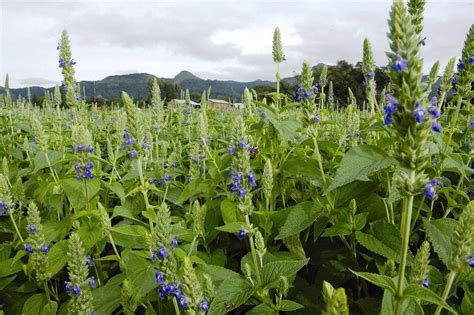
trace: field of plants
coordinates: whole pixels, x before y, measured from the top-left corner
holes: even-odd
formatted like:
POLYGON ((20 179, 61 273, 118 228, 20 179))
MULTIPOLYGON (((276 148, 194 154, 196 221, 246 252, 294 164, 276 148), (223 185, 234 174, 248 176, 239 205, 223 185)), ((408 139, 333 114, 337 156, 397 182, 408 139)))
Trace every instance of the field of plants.
MULTIPOLYGON (((460 57, 453 57, 442 70, 437 61, 425 81, 422 76, 424 0, 394 1, 389 16, 388 86, 375 86, 373 55, 368 39, 361 44, 366 101, 359 105, 353 97, 336 107, 329 89, 326 69, 316 79, 308 62, 303 63, 296 97, 279 93, 277 69, 277 91, 263 100, 251 89, 243 94, 244 109, 217 110, 208 106, 209 91, 204 91, 199 109, 188 105, 169 109, 155 81, 151 103, 138 105, 123 91, 123 106, 102 107, 82 101, 74 76, 74 61, 67 32, 63 32, 58 48, 60 68, 64 77, 63 85, 47 95, 43 104, 33 104, 22 98, 13 101, 7 89, 0 103, 0 314, 280 314, 474 314, 474 109, 471 102, 474 67, 474 25, 468 31, 460 57), (428 97, 440 73, 442 82, 436 97, 428 97)), ((273 59, 277 68, 285 60, 278 27, 273 37, 273 59)))

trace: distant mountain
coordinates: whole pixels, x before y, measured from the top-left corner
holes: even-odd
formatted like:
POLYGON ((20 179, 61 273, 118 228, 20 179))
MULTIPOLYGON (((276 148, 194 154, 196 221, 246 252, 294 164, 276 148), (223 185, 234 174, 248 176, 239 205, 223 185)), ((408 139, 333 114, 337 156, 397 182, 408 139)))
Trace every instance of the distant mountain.
MULTIPOLYGON (((182 71, 173 78, 160 78, 147 73, 140 73, 109 76, 101 80, 95 81, 80 81, 81 91, 85 88, 85 93, 87 97, 96 96, 101 96, 106 100, 120 99, 122 91, 126 91, 133 99, 144 99, 147 97, 149 80, 155 78, 171 83, 179 84, 182 90, 189 89, 190 93, 199 93, 211 86, 211 97, 224 99, 233 98, 240 99, 245 88, 252 88, 258 85, 274 85, 276 82, 259 80, 247 82, 212 80, 205 80, 200 78, 188 71, 182 71)), ((35 86, 30 88, 31 94, 38 97, 43 96, 46 90, 53 91, 54 87, 46 88, 35 86)), ((27 87, 24 88, 15 88, 11 89, 11 93, 15 100, 18 96, 27 97, 27 87)), ((0 93, 4 93, 4 88, 0 87, 0 93)))

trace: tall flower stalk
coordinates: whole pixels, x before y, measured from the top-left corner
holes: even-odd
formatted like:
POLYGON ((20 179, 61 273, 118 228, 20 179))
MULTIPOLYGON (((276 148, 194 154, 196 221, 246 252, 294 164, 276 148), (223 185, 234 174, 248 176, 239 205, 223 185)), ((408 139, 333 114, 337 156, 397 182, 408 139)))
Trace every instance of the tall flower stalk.
POLYGON ((276 80, 276 84, 278 101, 278 105, 280 105, 279 92, 280 94, 280 79, 281 81, 280 72, 280 63, 284 61, 285 59, 284 55, 283 54, 282 44, 280 31, 278 27, 276 27, 274 31, 273 38, 273 59, 274 61, 277 65, 276 80))

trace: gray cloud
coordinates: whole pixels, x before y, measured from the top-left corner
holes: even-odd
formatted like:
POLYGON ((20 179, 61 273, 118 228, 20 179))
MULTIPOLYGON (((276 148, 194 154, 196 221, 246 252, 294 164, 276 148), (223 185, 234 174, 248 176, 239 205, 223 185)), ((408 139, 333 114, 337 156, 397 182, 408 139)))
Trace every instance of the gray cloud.
POLYGON ((20 84, 20 85, 31 86, 39 86, 52 85, 56 83, 55 81, 50 80, 43 78, 33 77, 35 78, 27 78, 15 80, 14 82, 20 84))
MULTIPOLYGON (((209 79, 229 79, 247 81, 258 79, 274 79, 275 68, 271 54, 271 36, 273 28, 279 24, 282 32, 286 60, 281 67, 282 76, 290 76, 299 71, 304 58, 314 64, 322 62, 332 64, 344 59, 354 64, 362 58, 362 41, 366 36, 371 41, 376 62, 381 66, 388 62, 384 52, 388 50, 387 23, 391 0, 376 0, 354 1, 349 0, 327 1, 322 0, 292 1, 248 1, 187 0, 169 1, 99 1, 85 0, 76 2, 62 1, 46 2, 38 0, 4 0, 1 4, 0 43, 0 77, 9 72, 14 84, 23 85, 31 84, 25 79, 15 80, 15 78, 45 78, 44 86, 61 80, 55 47, 62 29, 67 28, 70 34, 73 55, 78 62, 75 76, 80 80, 100 79, 110 74, 137 72, 147 72, 163 77, 172 77, 181 70, 185 69, 209 79)), ((465 35, 472 22, 473 6, 470 0, 461 1, 439 0, 428 2, 426 6, 424 34, 427 38, 427 45, 422 50, 426 72, 437 59, 444 65, 450 57, 460 55, 465 35)))

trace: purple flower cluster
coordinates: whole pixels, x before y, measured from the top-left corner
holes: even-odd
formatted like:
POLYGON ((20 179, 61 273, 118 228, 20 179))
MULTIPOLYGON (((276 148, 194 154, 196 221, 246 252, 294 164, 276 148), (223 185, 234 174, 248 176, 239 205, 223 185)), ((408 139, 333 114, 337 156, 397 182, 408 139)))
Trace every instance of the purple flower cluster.
POLYGON ((415 120, 417 123, 421 123, 423 122, 426 111, 423 109, 421 107, 419 102, 416 102, 415 106, 414 115, 415 120))
MULTIPOLYGON (((308 99, 312 98, 312 94, 310 90, 306 90, 306 92, 300 85, 296 91, 296 97, 295 101, 299 103, 301 102, 303 98, 308 99)), ((314 85, 313 88, 313 93, 316 94, 318 93, 318 89, 317 85, 314 85)))
MULTIPOLYGON (((32 254, 34 253, 34 250, 30 243, 25 243, 24 246, 25 247, 24 249, 27 253, 32 254)), ((49 248, 48 244, 44 243, 41 248, 41 251, 45 256, 48 252, 49 254, 49 248)))
MULTIPOLYGON (((243 172, 239 171, 234 173, 230 170, 228 177, 228 178, 232 180, 229 191, 232 194, 237 193, 238 197, 240 198, 244 198, 247 192, 244 187, 243 183, 244 179, 244 175, 243 172)), ((247 180, 250 187, 255 187, 257 186, 255 174, 254 175, 253 171, 249 171, 246 177, 247 180)))
MULTIPOLYGON (((65 68, 67 66, 67 62, 62 58, 59 58, 59 68, 65 68)), ((73 59, 72 58, 69 62, 69 66, 70 64, 71 66, 76 64, 75 60, 73 59)))
POLYGON ((437 133, 440 133, 442 129, 442 128, 439 122, 437 122, 437 120, 440 116, 439 110, 438 109, 436 105, 437 103, 437 99, 438 98, 434 97, 430 100, 429 105, 431 106, 428 108, 428 112, 430 115, 432 123, 432 130, 437 133))
POLYGON ((315 110, 314 117, 313 119, 314 123, 319 123, 320 121, 319 115, 317 111, 318 110, 315 110))
POLYGON ((94 169, 94 164, 91 162, 87 162, 83 170, 78 162, 74 164, 74 169, 76 173, 76 179, 79 180, 88 178, 89 179, 93 179, 94 177, 92 173, 93 167, 94 169))
POLYGON ((154 184, 156 186, 160 186, 165 185, 174 178, 172 174, 164 174, 162 178, 158 179, 154 175, 152 179, 152 184, 154 184))
POLYGON ((78 145, 73 145, 72 150, 73 153, 78 152, 82 152, 93 153, 94 151, 94 147, 91 145, 90 144, 86 146, 87 145, 81 144, 76 144, 78 145))
POLYGON ((9 206, 7 202, 3 201, 1 201, 0 204, 0 215, 2 216, 6 215, 7 211, 8 213, 9 207, 9 206))
POLYGON ((157 267, 154 267, 155 271, 155 280, 159 287, 158 291, 160 299, 164 300, 166 296, 174 296, 177 300, 180 308, 183 309, 187 308, 188 303, 185 296, 182 292, 182 285, 180 284, 178 285, 172 282, 166 283, 162 273, 161 273, 157 267))
POLYGON ((81 290, 79 285, 75 284, 70 283, 72 282, 66 281, 65 282, 65 290, 66 294, 70 294, 72 290, 72 292, 76 297, 80 295, 81 294, 81 290))
POLYGON ((134 148, 135 142, 135 138, 131 136, 128 129, 126 128, 125 128, 122 136, 123 144, 122 150, 130 149, 128 156, 131 160, 132 159, 136 157, 138 153, 137 152, 134 148))
POLYGON ((387 94, 386 97, 387 98, 389 102, 385 105, 384 106, 384 113, 385 111, 384 121, 385 125, 390 125, 392 122, 392 116, 393 114, 396 110, 398 106, 398 100, 395 99, 391 94, 387 94))
POLYGON ((402 57, 401 53, 397 51, 396 55, 397 59, 394 61, 393 65, 393 69, 395 72, 399 72, 404 71, 408 69, 408 61, 402 57))

